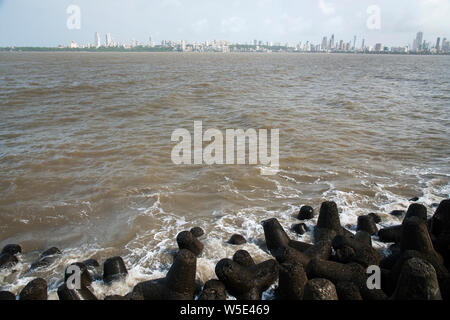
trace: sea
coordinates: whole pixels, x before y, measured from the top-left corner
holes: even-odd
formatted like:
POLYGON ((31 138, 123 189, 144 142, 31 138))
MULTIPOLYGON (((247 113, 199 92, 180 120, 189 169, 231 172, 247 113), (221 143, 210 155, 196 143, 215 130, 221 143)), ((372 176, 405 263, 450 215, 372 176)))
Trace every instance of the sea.
MULTIPOLYGON (((126 279, 108 286, 99 280, 93 283, 94 293, 100 298, 114 294, 126 295, 138 282, 164 277, 170 267, 177 249, 176 237, 179 232, 200 226, 206 233, 201 239, 205 247, 197 262, 197 278, 204 282, 215 277, 214 267, 220 259, 229 258, 239 249, 248 250, 257 263, 272 258, 265 245, 262 220, 276 217, 292 239, 310 243, 321 202, 328 200, 337 202, 342 225, 355 233, 357 217, 373 212, 382 217, 379 228, 401 223, 401 218, 389 214, 394 210, 406 210, 415 196, 427 207, 430 218, 437 204, 450 196, 450 56, 265 53, 172 53, 0 52, 0 247, 10 243, 21 244, 23 251, 16 266, 0 272, 0 289, 18 294, 25 284, 39 276, 48 281, 49 299, 58 299, 56 290, 63 280, 64 269, 72 263, 94 257, 101 265, 108 257, 122 256, 129 272, 126 279), (193 135, 195 121, 201 121, 204 130, 251 129, 279 130, 279 170, 274 174, 264 176, 262 164, 175 164, 170 156, 175 145, 171 134, 178 129, 186 129, 193 135), (300 236, 290 230, 302 205, 310 205, 315 209, 316 218, 305 222, 310 231, 300 236), (63 254, 47 268, 29 270, 44 250, 55 245, 63 254), (247 239, 246 245, 236 246, 226 243, 232 234, 240 234, 247 239)), ((374 247, 386 252, 389 248, 374 236, 374 247)), ((271 300, 273 287, 263 295, 271 300)))

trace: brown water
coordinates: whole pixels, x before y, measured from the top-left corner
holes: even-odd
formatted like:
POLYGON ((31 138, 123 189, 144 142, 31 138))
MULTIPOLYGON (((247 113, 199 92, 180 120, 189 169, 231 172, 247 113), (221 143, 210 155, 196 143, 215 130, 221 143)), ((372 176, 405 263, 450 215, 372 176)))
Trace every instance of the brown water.
MULTIPOLYGON (((432 204, 450 196, 450 56, 403 56, 300 54, 56 53, 0 53, 0 246, 19 242, 25 250, 13 272, 0 272, 0 287, 17 293, 26 282, 37 276, 47 278, 52 292, 60 284, 62 271, 69 263, 93 257, 102 262, 109 256, 121 254, 130 270, 128 280, 110 287, 95 283, 96 294, 127 293, 136 282, 164 275, 171 263, 171 255, 177 248, 175 238, 178 232, 200 225, 206 232, 205 249, 198 262, 198 277, 205 281, 214 277, 214 265, 222 258, 231 256, 237 249, 225 243, 234 232, 244 235, 250 242, 243 247, 260 261, 269 257, 264 248, 261 220, 278 217, 286 229, 297 220, 293 217, 301 205, 308 204, 318 208, 324 199, 336 201, 341 211, 341 222, 354 231, 357 215, 376 212, 383 216, 382 226, 398 223, 400 219, 387 215, 392 209, 407 209, 409 197, 418 196, 433 214, 432 204), (171 133, 178 128, 193 130, 193 121, 203 121, 203 129, 280 128, 280 172, 273 176, 262 176, 258 165, 177 166, 171 162, 171 133), (29 266, 43 250, 58 245, 64 252, 63 257, 47 269, 28 273, 29 266)), ((309 241, 312 233, 300 237, 288 232, 293 238, 309 241)))

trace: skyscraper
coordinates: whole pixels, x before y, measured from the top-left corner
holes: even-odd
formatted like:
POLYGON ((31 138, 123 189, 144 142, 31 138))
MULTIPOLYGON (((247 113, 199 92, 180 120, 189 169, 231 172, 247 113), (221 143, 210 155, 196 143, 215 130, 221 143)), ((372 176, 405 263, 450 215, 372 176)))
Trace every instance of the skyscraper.
POLYGON ((107 33, 106 36, 106 46, 108 47, 112 46, 112 38, 110 33, 107 33))
POLYGON ((96 48, 99 48, 101 45, 100 35, 97 31, 95 34, 95 44, 96 48))
POLYGON ((323 38, 321 48, 323 50, 327 50, 328 48, 328 41, 326 36, 324 37, 323 38))
POLYGON ((412 51, 417 52, 418 50, 418 48, 417 39, 414 39, 413 42, 412 47, 412 51))
POLYGON ((352 51, 353 50, 357 49, 356 48, 356 41, 357 37, 355 34, 354 38, 352 51))
POLYGON ((435 47, 438 52, 440 49, 440 39, 441 41, 440 37, 438 37, 436 42, 436 46, 435 47))
POLYGON ((363 39, 362 42, 361 50, 364 51, 365 51, 365 39, 363 39))
POLYGON ((449 41, 447 41, 447 38, 443 38, 441 48, 442 51, 447 51, 449 48, 449 41))
POLYGON ((422 51, 423 47, 423 32, 418 32, 416 36, 416 41, 417 51, 422 51))

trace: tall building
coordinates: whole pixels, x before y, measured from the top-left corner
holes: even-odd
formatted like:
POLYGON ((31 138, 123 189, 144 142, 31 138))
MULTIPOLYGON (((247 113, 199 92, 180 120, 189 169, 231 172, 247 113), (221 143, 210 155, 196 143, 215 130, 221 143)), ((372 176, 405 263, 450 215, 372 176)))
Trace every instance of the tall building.
POLYGON ((448 51, 449 49, 450 44, 448 40, 447 42, 447 38, 443 38, 441 48, 442 51, 448 51))
POLYGON ((334 49, 335 47, 335 37, 333 33, 330 40, 330 44, 329 47, 330 49, 334 49))
POLYGON ((326 36, 324 37, 323 38, 321 48, 323 50, 327 50, 328 48, 328 41, 326 36))
POLYGON ((418 50, 417 39, 414 39, 413 42, 412 46, 412 50, 413 52, 417 52, 418 50))
POLYGON ((440 39, 441 41, 440 37, 438 37, 436 42, 436 46, 435 47, 438 52, 440 49, 440 39))
POLYGON ((96 48, 99 48, 101 46, 101 42, 100 35, 97 31, 95 34, 95 44, 96 48))
POLYGON ((362 42, 361 50, 364 51, 365 51, 365 39, 363 39, 362 42))
POLYGON ((354 38, 352 51, 353 50, 357 49, 356 48, 356 41, 357 37, 355 34, 354 38))
POLYGON ((113 45, 112 38, 110 33, 107 33, 106 36, 106 46, 109 47, 113 45))
POLYGON ((422 51, 423 47, 423 32, 418 32, 416 36, 416 41, 417 51, 422 51))

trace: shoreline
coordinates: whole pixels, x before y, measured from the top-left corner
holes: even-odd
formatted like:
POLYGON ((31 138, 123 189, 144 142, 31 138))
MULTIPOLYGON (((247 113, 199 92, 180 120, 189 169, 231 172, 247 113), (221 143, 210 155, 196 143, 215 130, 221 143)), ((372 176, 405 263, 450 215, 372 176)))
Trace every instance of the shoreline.
POLYGON ((158 53, 199 54, 237 54, 241 53, 256 54, 321 54, 328 55, 337 54, 360 55, 384 55, 407 56, 450 56, 450 52, 444 53, 413 53, 391 52, 350 52, 344 51, 328 52, 300 51, 302 52, 290 51, 278 51, 264 52, 242 51, 232 51, 228 52, 212 51, 199 52, 191 51, 182 51, 174 50, 171 48, 144 48, 140 49, 108 48, 99 49, 93 48, 92 49, 86 48, 64 48, 42 47, 0 47, 0 52, 40 52, 44 53, 51 52, 68 52, 91 53, 158 53))
MULTIPOLYGON (((275 217, 261 222, 264 234, 266 251, 273 258, 256 264, 250 253, 239 248, 249 240, 238 234, 233 235, 227 243, 236 249, 233 257, 223 257, 215 266, 216 279, 210 279, 204 283, 196 278, 198 259, 204 249, 203 240, 209 236, 199 227, 179 233, 176 238, 179 251, 174 254, 174 261, 165 277, 137 283, 127 295, 105 295, 104 300, 226 300, 229 296, 241 300, 261 300, 269 294, 276 300, 402 300, 411 298, 419 300, 448 300, 450 296, 449 256, 447 235, 450 230, 450 199, 444 200, 439 204, 432 217, 428 218, 426 207, 418 203, 418 198, 413 198, 407 211, 396 210, 389 213, 404 220, 400 225, 379 228, 382 219, 376 212, 357 217, 356 235, 341 225, 337 204, 332 201, 323 202, 320 208, 317 223, 313 229, 314 241, 310 243, 295 240, 289 237, 284 228, 275 217), (370 275, 367 271, 372 265, 381 270, 381 288, 370 289, 366 286, 370 275), (373 247, 372 239, 389 244, 389 254, 373 247)), ((70 264, 66 269, 57 291, 59 300, 99 300, 92 286, 93 282, 108 286, 125 280, 128 274, 124 260, 119 256, 106 259, 102 267, 96 259, 90 259, 70 264), (82 286, 78 289, 69 289, 67 285, 70 275, 69 266, 80 268, 82 286)), ((5 291, 0 291, 0 300, 48 300, 47 280, 36 277, 16 294, 5 291)), ((18 256, 23 252, 19 244, 11 244, 4 247, 0 256, 0 268, 7 270, 19 262, 18 256)), ((37 261, 31 265, 30 271, 47 268, 63 255, 63 251, 54 247, 43 252, 37 261)), ((296 217, 300 223, 291 226, 291 230, 300 235, 305 232, 305 222, 317 217, 312 206, 301 206, 296 217)))

